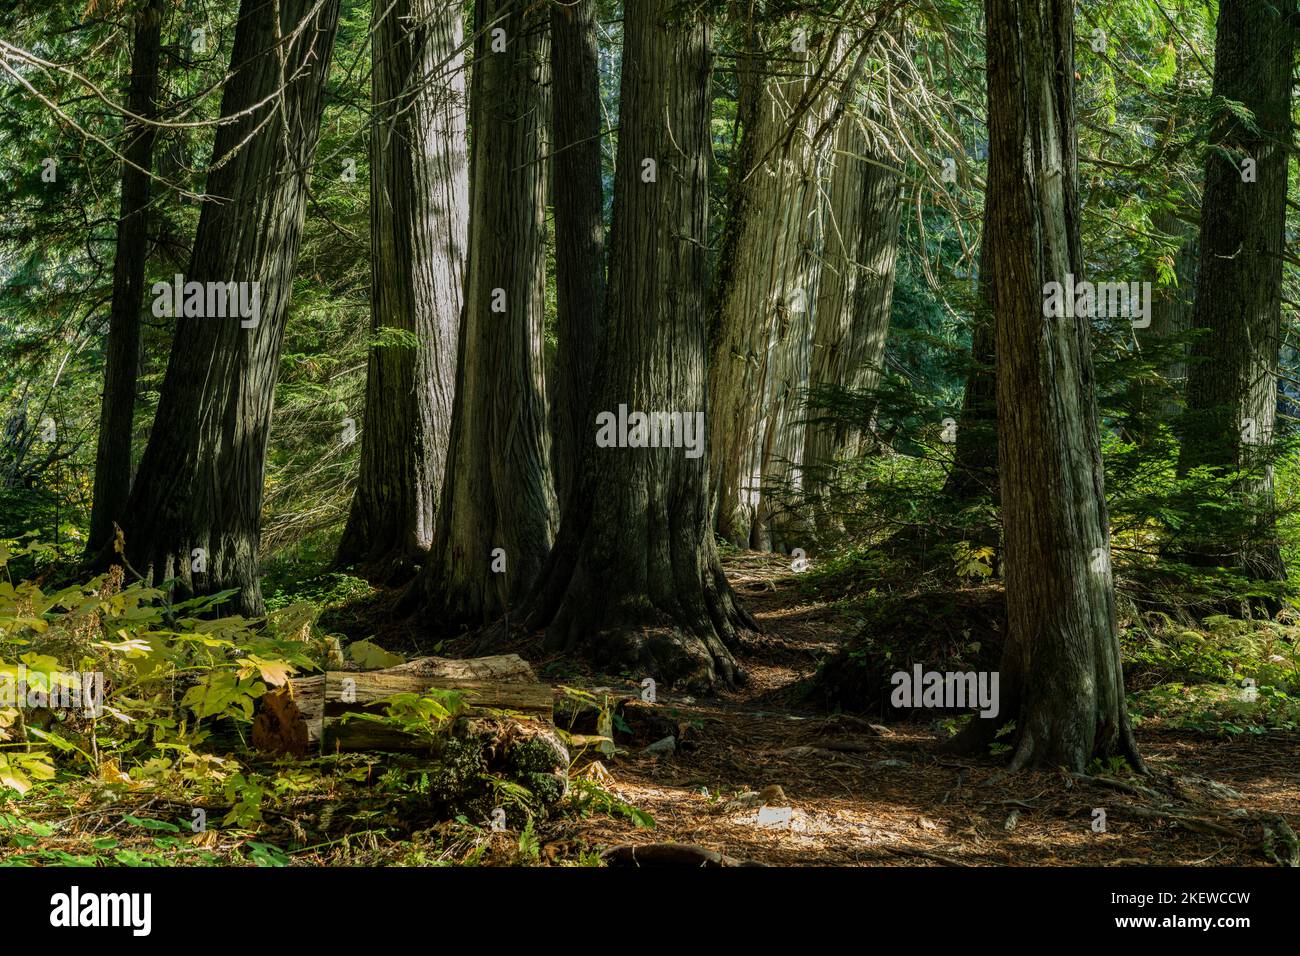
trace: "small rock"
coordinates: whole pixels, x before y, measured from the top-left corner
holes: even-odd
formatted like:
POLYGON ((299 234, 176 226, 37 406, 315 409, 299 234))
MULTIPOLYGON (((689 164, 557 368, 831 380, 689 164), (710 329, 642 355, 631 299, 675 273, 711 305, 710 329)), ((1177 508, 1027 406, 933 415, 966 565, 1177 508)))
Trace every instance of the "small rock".
POLYGON ((722 808, 724 812, 755 807, 760 807, 785 801, 786 797, 781 786, 777 785, 771 785, 759 791, 752 791, 743 793, 726 804, 722 808))
POLYGON ((644 749, 641 753, 657 755, 673 754, 676 750, 676 739, 672 736, 668 736, 651 744, 644 749))
POLYGON ((760 827, 790 827, 792 820, 792 807, 772 807, 764 806, 759 809, 756 825, 760 827))

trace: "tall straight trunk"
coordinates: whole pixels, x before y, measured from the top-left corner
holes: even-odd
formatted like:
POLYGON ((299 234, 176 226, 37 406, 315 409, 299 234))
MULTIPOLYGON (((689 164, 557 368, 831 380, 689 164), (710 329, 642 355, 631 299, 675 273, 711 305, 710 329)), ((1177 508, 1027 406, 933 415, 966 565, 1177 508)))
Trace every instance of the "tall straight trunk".
MULTIPOLYGON (((707 409, 706 336, 707 239, 711 55, 709 26, 673 0, 642 0, 626 7, 606 338, 602 347, 593 407, 602 421, 625 405, 629 411, 677 413, 694 426, 707 409)), ((754 627, 752 619, 738 607, 720 565, 710 527, 706 438, 701 423, 688 447, 635 447, 632 427, 619 447, 609 447, 610 427, 588 433, 579 485, 567 503, 553 555, 530 603, 529 624, 548 628, 549 645, 581 653, 605 669, 628 669, 669 684, 702 689, 742 677, 728 647, 740 627, 754 627)))
POLYGON ((590 394, 603 328, 602 313, 605 295, 605 238, 601 140, 601 112, 594 0, 581 0, 551 7, 553 149, 557 338, 555 402, 552 412, 553 458, 558 501, 563 502, 576 481, 583 448, 591 433, 590 394))
MULTIPOLYGON (((145 267, 148 254, 148 210, 153 149, 157 127, 127 119, 124 124, 122 153, 127 161, 123 164, 106 357, 87 555, 96 555, 112 537, 114 523, 121 521, 130 494, 135 400, 140 359, 141 333, 140 313, 143 304, 145 267)), ((149 0, 136 16, 127 109, 133 114, 150 120, 156 117, 163 0, 149 0)))
MULTIPOLYGON (((998 468, 996 334, 993 280, 990 256, 993 240, 986 204, 973 313, 971 346, 962 406, 957 421, 953 464, 944 485, 944 495, 958 502, 967 502, 985 493, 999 499, 998 468)), ((990 530, 979 543, 997 546, 996 535, 990 530)))
POLYGON ((1243 539, 1197 542, 1193 548, 1199 561, 1237 566, 1259 580, 1285 578, 1274 522, 1273 472, 1270 457, 1275 422, 1280 323, 1280 303, 1290 141, 1295 1, 1269 4, 1246 0, 1222 0, 1217 26, 1213 95, 1241 103, 1255 115, 1252 125, 1226 109, 1215 126, 1206 165, 1200 234, 1200 259, 1192 326, 1207 332, 1195 342, 1187 385, 1187 423, 1179 470, 1203 466, 1230 471, 1239 468, 1250 472, 1241 485, 1242 497, 1258 514, 1243 539), (1247 161, 1254 164, 1253 182, 1243 169, 1247 161))
POLYGON ((758 308, 748 301, 729 305, 745 288, 747 250, 756 243, 749 236, 752 220, 762 214, 762 195, 749 179, 771 147, 771 134, 761 138, 763 93, 768 64, 759 32, 752 24, 736 57, 737 99, 737 126, 741 130, 727 196, 727 210, 713 283, 708 365, 711 495, 717 536, 739 546, 748 546, 755 500, 749 488, 740 484, 752 480, 754 465, 751 459, 757 425, 756 409, 741 399, 756 390, 766 356, 766 339, 760 335, 759 322, 742 323, 732 314, 741 310, 752 316, 758 308))
POLYGON ((744 141, 729 206, 729 223, 720 258, 710 371, 710 437, 719 535, 740 546, 770 547, 767 523, 775 506, 763 503, 764 480, 797 485, 800 476, 790 467, 803 457, 803 417, 796 409, 806 387, 810 360, 813 313, 819 271, 821 183, 832 139, 815 137, 834 104, 831 95, 821 94, 804 104, 816 64, 805 54, 781 65, 782 76, 770 75, 775 68, 763 54, 753 53, 745 57, 741 75, 744 141))
POLYGON ((458 329, 462 307, 469 200, 461 5, 455 0, 398 0, 373 6, 372 100, 375 117, 371 130, 371 329, 376 335, 386 328, 411 333, 418 342, 371 347, 358 486, 337 555, 340 564, 360 563, 372 578, 389 581, 408 576, 432 543, 435 511, 448 449, 455 384, 458 329))
POLYGON ((550 551, 557 508, 552 477, 543 372, 544 295, 545 291, 546 118, 543 88, 547 80, 548 16, 528 0, 477 0, 475 8, 475 53, 471 84, 471 194, 470 245, 449 456, 431 557, 406 600, 421 602, 440 625, 485 623, 511 610, 528 591, 550 551))
POLYGON ((266 450, 280 351, 300 243, 305 204, 339 9, 339 0, 280 0, 278 6, 259 0, 243 0, 220 114, 231 119, 217 131, 206 192, 220 199, 203 205, 186 281, 204 283, 255 283, 260 309, 252 316, 253 286, 246 286, 250 316, 217 317, 204 306, 179 318, 155 420, 124 516, 127 561, 135 570, 157 581, 179 577, 182 591, 205 593, 236 588, 235 610, 254 615, 263 610, 258 571, 258 548, 266 450))
POLYGON ((1000 673, 1000 711, 994 719, 973 719, 960 744, 986 744, 999 726, 1014 721, 1012 768, 1062 766, 1082 772, 1092 758, 1122 755, 1141 768, 1126 709, 1118 638, 1088 319, 1044 317, 1045 286, 1082 273, 1073 79, 1073 8, 1069 0, 987 0, 990 153, 987 197, 992 281, 996 290, 999 459, 1006 545, 1005 568, 1008 626, 1000 673))
POLYGON ((1136 330, 1139 347, 1146 342, 1159 343, 1167 357, 1159 369, 1165 381, 1162 386, 1147 386, 1141 392, 1141 405, 1144 413, 1160 420, 1170 420, 1179 409, 1174 396, 1185 395, 1189 352, 1187 344, 1178 340, 1187 334, 1191 327, 1199 259, 1199 233, 1196 225, 1186 222, 1170 211, 1163 211, 1153 216, 1153 226, 1164 234, 1174 238, 1178 244, 1172 258, 1173 283, 1160 285, 1154 273, 1149 277, 1154 284, 1149 331, 1136 330))
MULTIPOLYGON (((822 268, 817 300, 810 383, 812 400, 826 389, 845 389, 864 396, 874 390, 879 382, 891 315, 901 207, 899 176, 856 119, 847 119, 837 131, 834 167, 830 182, 822 268)), ((833 477, 837 459, 858 449, 862 429, 870 419, 870 405, 856 422, 826 420, 826 409, 810 408, 805 451, 805 491, 812 500, 825 493, 833 477)), ((823 528, 837 524, 817 501, 817 521, 823 528)))
MULTIPOLYGON (((776 232, 780 237, 769 274, 774 282, 768 345, 764 362, 762 392, 749 398, 761 408, 756 436, 754 514, 749 536, 751 546, 763 550, 790 550, 811 541, 810 525, 796 502, 803 489, 806 428, 805 402, 813 354, 813 340, 821 276, 825 209, 823 188, 833 139, 823 139, 824 147, 812 141, 832 106, 829 97, 820 98, 801 123, 779 177, 784 185, 771 189, 780 205, 776 232)), ((803 92, 804 82, 795 80, 781 94, 792 97, 803 92)))

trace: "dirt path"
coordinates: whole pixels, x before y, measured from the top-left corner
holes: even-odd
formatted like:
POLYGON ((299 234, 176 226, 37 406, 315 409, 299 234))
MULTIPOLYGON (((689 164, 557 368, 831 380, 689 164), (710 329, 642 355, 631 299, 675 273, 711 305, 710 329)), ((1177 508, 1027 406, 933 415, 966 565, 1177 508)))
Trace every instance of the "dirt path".
POLYGON ((801 706, 797 687, 848 632, 833 608, 803 598, 787 563, 765 554, 729 559, 729 577, 765 630, 741 656, 751 682, 740 691, 707 701, 660 693, 658 703, 665 716, 690 725, 676 754, 661 757, 635 752, 605 760, 605 788, 655 817, 654 829, 638 829, 629 821, 602 816, 547 824, 542 839, 571 849, 590 849, 624 843, 685 842, 769 865, 1042 865, 1265 864, 1266 827, 1277 832, 1276 813, 1300 831, 1300 739, 1283 734, 1225 740, 1179 731, 1142 728, 1139 743, 1159 782, 1151 792, 1141 782, 1077 780, 1062 772, 1025 773, 1000 781, 996 762, 953 758, 934 752, 941 730, 922 724, 895 724, 879 732, 857 717, 830 718, 801 706), (757 805, 726 807, 739 794, 779 785, 784 796, 770 796, 762 822, 757 805), (1105 810, 1105 832, 1094 832, 1095 809, 1105 810), (789 822, 765 818, 785 808, 789 808, 789 822))

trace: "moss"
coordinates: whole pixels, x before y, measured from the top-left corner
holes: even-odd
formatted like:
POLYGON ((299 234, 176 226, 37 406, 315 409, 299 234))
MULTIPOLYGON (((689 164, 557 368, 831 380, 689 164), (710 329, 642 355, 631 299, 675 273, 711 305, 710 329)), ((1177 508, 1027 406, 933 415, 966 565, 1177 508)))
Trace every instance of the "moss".
POLYGON ((436 764, 428 771, 428 799, 436 805, 446 808, 453 813, 462 812, 466 801, 474 799, 475 791, 483 789, 481 781, 487 769, 486 761, 479 741, 470 737, 451 736, 444 739, 438 747, 436 764))

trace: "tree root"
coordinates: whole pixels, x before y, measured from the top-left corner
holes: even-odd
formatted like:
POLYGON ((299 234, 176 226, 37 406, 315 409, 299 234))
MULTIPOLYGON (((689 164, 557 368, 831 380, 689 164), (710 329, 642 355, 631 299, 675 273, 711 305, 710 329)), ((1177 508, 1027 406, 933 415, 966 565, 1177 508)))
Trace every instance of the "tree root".
MULTIPOLYGON (((1286 819, 1277 813, 1240 808, 1225 812, 1197 798, 1184 783, 1185 779, 1166 773, 1148 773, 1152 786, 1105 777, 1076 773, 1070 775, 1070 781, 1116 790, 1152 802, 1153 806, 1127 802, 1113 805, 1115 811, 1146 819, 1162 819, 1194 833, 1219 837, 1248 845, 1256 845, 1265 858, 1280 866, 1300 867, 1300 841, 1286 819), (1256 837, 1249 831, 1252 824, 1260 827, 1260 836, 1256 837)), ((1212 781, 1195 778, 1212 797, 1223 799, 1234 791, 1212 781)))

